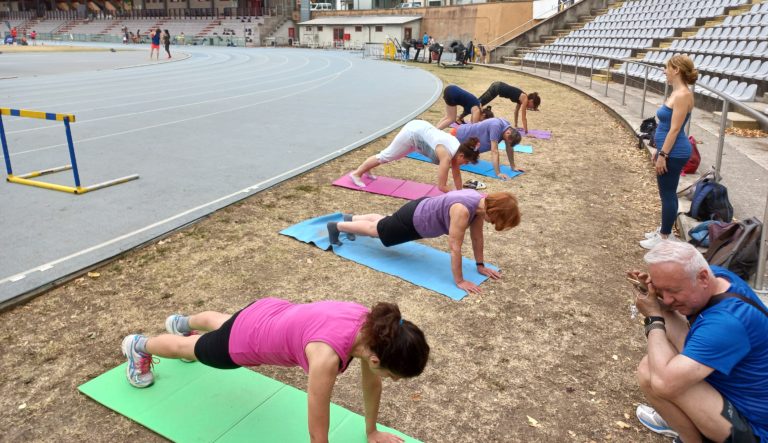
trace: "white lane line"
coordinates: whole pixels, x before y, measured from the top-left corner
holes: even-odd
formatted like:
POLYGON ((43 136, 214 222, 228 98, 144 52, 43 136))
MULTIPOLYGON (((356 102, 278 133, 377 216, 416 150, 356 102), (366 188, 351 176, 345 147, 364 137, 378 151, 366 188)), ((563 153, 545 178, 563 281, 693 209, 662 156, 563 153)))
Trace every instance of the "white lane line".
MULTIPOLYGON (((206 114, 201 114, 191 117, 148 126, 144 126, 137 128, 98 136, 75 140, 78 144, 131 133, 162 127, 222 114, 249 108, 263 104, 285 99, 317 88, 325 84, 338 77, 352 67, 351 62, 347 68, 339 72, 307 81, 293 84, 286 86, 272 89, 268 92, 284 89, 293 88, 305 84, 310 84, 317 81, 327 79, 329 80, 311 87, 278 97, 264 100, 237 107, 227 109, 206 114)), ((58 144, 42 147, 10 154, 11 157, 67 146, 66 142, 58 144)), ((228 98, 238 98, 260 94, 266 91, 261 91, 253 93, 240 95, 228 98)), ((221 100, 221 99, 200 102, 181 106, 173 107, 176 108, 221 100)), ((148 111, 146 111, 125 115, 138 115, 148 111)), ((155 109, 149 112, 155 112, 163 109, 155 109)))
MULTIPOLYGON (((187 104, 176 105, 162 108, 156 108, 135 112, 120 114, 116 114, 98 118, 86 119, 78 119, 78 126, 89 123, 117 118, 121 118, 150 113, 172 110, 185 107, 239 98, 264 93, 268 93, 302 84, 304 83, 293 83, 293 84, 276 88, 261 90, 246 94, 242 94, 195 102, 187 104)), ((323 70, 329 67, 330 63, 325 64, 327 65, 308 71, 304 71, 296 75, 278 78, 271 80, 261 82, 262 85, 278 81, 282 82, 288 79, 299 77, 303 77, 323 70)), ((175 100, 181 98, 199 96, 213 93, 218 94, 227 91, 242 89, 242 84, 235 87, 184 95, 177 95, 170 98, 175 100)), ((117 105, 86 110, 70 111, 70 113, 87 112, 85 111, 107 109, 111 107, 124 107, 139 104, 150 103, 160 101, 169 100, 169 98, 161 98, 153 100, 128 103, 121 103, 117 105)), ((49 129, 61 129, 60 123, 55 125, 41 126, 5 132, 10 135, 49 129)), ((310 79, 310 82, 315 81, 322 77, 310 79)))
MULTIPOLYGON (((107 81, 97 83, 91 80, 81 80, 89 85, 88 89, 89 93, 69 94, 73 91, 67 89, 65 95, 57 97, 61 100, 66 100, 70 97, 84 98, 89 97, 96 97, 84 100, 68 101, 61 103, 50 103, 35 104, 35 101, 49 100, 50 89, 46 91, 46 96, 36 100, 27 100, 29 95, 24 95, 25 103, 25 108, 35 107, 46 108, 51 108, 84 103, 97 102, 106 100, 113 102, 144 95, 157 95, 158 91, 147 91, 146 85, 155 83, 150 77, 145 76, 140 79, 142 86, 136 88, 128 87, 119 87, 119 95, 110 95, 105 98, 104 88, 113 89, 115 84, 123 81, 119 79, 111 78, 107 81), (143 93, 135 93, 140 90, 143 93)), ((197 67, 194 75, 181 75, 182 81, 176 81, 177 73, 166 69, 157 74, 163 79, 174 78, 173 86, 180 86, 163 90, 164 95, 178 91, 183 91, 198 86, 200 81, 210 81, 211 76, 224 75, 229 77, 235 67, 243 69, 243 73, 248 73, 242 68, 252 68, 252 59, 248 59, 245 62, 222 66, 216 65, 204 70, 197 67)), ((60 84, 50 85, 56 91, 60 90, 60 84)), ((131 80, 131 84, 140 83, 131 80)), ((68 111, 74 113, 79 111, 68 111)), ((283 63, 275 66, 282 66, 283 63)))

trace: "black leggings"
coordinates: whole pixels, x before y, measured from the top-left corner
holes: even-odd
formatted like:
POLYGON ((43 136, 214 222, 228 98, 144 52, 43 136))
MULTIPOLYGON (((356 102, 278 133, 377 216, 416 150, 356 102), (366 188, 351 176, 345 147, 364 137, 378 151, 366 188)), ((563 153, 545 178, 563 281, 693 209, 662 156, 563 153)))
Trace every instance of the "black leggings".
POLYGON ((499 96, 499 82, 493 82, 490 86, 479 98, 482 107, 491 102, 494 99, 499 96))
POLYGON ((165 46, 164 44, 165 50, 169 57, 171 56, 169 49, 170 47, 170 43, 166 43, 165 46))

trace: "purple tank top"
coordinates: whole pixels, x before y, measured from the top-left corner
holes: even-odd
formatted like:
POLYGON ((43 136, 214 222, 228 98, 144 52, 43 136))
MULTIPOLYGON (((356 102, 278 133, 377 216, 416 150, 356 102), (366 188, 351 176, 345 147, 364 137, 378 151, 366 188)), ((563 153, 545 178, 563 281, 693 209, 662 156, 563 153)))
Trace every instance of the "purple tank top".
POLYGON ((469 210, 469 220, 470 224, 474 220, 477 207, 480 201, 485 196, 474 190, 461 190, 449 192, 441 196, 428 198, 419 203, 414 213, 413 220, 414 227, 421 237, 426 238, 438 237, 449 233, 450 223, 450 210, 451 206, 457 203, 464 205, 469 210))
POLYGON ((308 374, 309 365, 304 348, 311 342, 322 342, 328 344, 338 355, 341 361, 339 372, 343 372, 347 366, 355 339, 364 322, 369 310, 361 305, 349 302, 325 301, 306 304, 296 304, 276 298, 264 298, 245 308, 236 318, 232 327, 229 342, 229 353, 234 363, 243 366, 274 365, 281 366, 300 366, 308 374))

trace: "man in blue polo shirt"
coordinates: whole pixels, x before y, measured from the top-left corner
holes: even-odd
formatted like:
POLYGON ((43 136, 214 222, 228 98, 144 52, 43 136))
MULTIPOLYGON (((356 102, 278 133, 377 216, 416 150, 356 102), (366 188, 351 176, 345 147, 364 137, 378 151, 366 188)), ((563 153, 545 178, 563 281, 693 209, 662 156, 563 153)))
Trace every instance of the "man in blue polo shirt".
POLYGON ((459 125, 456 129, 454 135, 462 142, 472 137, 477 137, 480 141, 479 153, 491 151, 491 158, 495 174, 501 179, 506 181, 509 177, 505 174, 501 173, 500 168, 499 148, 498 145, 501 141, 505 142, 507 155, 511 169, 523 171, 515 167, 514 154, 514 146, 520 143, 521 139, 520 135, 506 120, 499 118, 490 118, 479 122, 459 125))
POLYGON ((747 284, 730 271, 707 263, 701 254, 691 244, 664 240, 644 256, 649 274, 634 272, 629 275, 647 284, 648 295, 639 295, 635 306, 646 318, 647 354, 638 367, 639 386, 652 408, 641 404, 636 413, 641 422, 652 430, 670 436, 678 434, 677 440, 687 443, 706 441, 744 443, 768 442, 768 310, 747 284))

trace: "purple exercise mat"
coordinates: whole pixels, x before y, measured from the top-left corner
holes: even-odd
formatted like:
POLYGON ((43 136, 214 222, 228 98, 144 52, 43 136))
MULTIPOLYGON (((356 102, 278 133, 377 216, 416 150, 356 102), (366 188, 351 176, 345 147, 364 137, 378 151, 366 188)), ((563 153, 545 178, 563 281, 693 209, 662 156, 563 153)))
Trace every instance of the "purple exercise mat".
MULTIPOLYGON (((529 131, 530 135, 538 139, 550 139, 551 137, 551 131, 533 129, 529 131)), ((519 131, 522 136, 526 136, 526 132, 521 128, 518 128, 518 133, 519 131)))
POLYGON ((361 188, 354 184, 348 174, 345 175, 334 181, 333 185, 350 189, 411 200, 413 200, 423 197, 431 197, 443 194, 435 185, 426 184, 417 182, 380 176, 373 180, 365 176, 361 179, 366 185, 366 188, 361 188))

